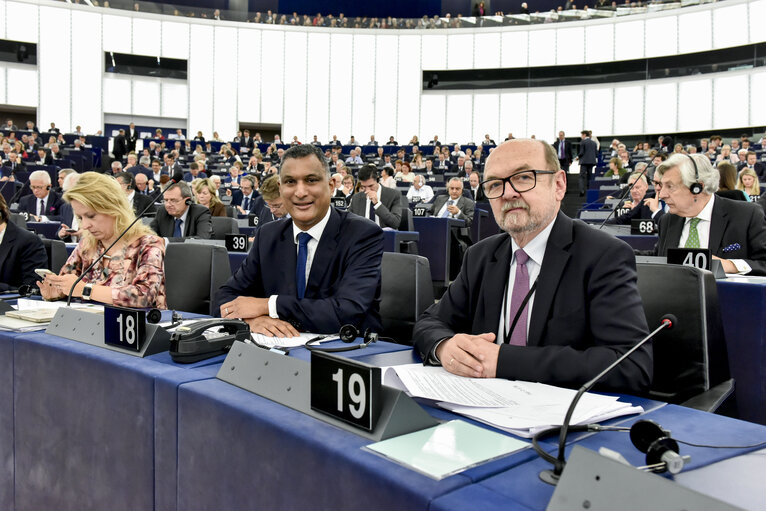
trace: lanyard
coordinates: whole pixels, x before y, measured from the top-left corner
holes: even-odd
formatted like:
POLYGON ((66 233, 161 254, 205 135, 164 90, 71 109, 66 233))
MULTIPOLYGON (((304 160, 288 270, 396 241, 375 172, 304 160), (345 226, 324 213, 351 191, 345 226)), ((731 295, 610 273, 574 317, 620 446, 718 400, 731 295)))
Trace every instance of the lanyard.
MULTIPOLYGON (((504 320, 503 331, 505 344, 509 344, 511 336, 519 320, 521 315, 536 289, 539 278, 539 274, 538 276, 530 288, 523 300, 511 324, 510 330, 506 330, 506 323, 504 320)), ((506 278, 506 282, 502 307, 503 313, 505 313, 507 301, 508 287, 508 282, 506 278)))

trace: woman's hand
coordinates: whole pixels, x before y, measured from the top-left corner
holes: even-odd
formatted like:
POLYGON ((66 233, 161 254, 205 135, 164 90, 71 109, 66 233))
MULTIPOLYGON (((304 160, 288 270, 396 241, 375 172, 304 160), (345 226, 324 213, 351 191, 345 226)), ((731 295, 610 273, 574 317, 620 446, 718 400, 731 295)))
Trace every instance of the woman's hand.
MULTIPOLYGON (((47 275, 44 282, 50 282, 51 288, 57 292, 57 296, 68 296, 69 293, 72 286, 78 277, 73 274, 67 274, 63 275, 47 275)), ((77 285, 72 295, 74 297, 81 297, 85 283, 81 281, 77 285)))

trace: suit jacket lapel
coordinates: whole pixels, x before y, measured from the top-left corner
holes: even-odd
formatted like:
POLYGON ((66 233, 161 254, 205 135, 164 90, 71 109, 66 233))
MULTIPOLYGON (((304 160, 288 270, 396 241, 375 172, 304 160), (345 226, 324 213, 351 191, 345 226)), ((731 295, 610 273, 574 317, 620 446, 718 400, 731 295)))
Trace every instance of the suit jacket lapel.
POLYGON ((5 260, 8 256, 11 249, 15 244, 16 238, 16 226, 9 221, 6 224, 6 231, 4 235, 3 241, 0 245, 0 267, 4 264, 5 260))
POLYGON ((685 219, 676 215, 671 215, 668 224, 668 234, 664 237, 665 241, 665 245, 657 255, 666 256, 668 248, 678 248, 679 243, 685 221, 685 219))
POLYGON ((549 237, 542 266, 538 277, 528 334, 528 345, 533 346, 539 345, 542 333, 545 327, 549 312, 563 273, 570 256, 568 249, 572 242, 572 220, 559 211, 549 237))
MULTIPOLYGON (((483 315, 485 323, 481 327, 480 332, 497 332, 503 301, 503 296, 507 291, 507 285, 509 276, 512 246, 511 237, 506 235, 505 240, 498 246, 486 270, 482 283, 483 289, 479 290, 479 303, 476 311, 486 310, 483 315)), ((482 317, 478 311, 477 316, 482 317)))
POLYGON ((721 243, 728 221, 727 211, 721 198, 716 197, 713 207, 709 237, 708 247, 713 255, 720 253, 721 243))
MULTIPOLYGON (((330 216, 320 239, 312 260, 306 291, 307 297, 310 291, 314 294, 319 289, 324 281, 322 277, 330 268, 335 257, 335 253, 338 243, 337 238, 340 232, 340 216, 336 210, 331 207, 330 216)), ((297 255, 295 258, 297 263, 297 255)))
MULTIPOLYGON (((266 264, 265 254, 261 253, 261 267, 264 272, 273 273, 274 280, 279 293, 295 296, 297 296, 297 285, 295 276, 295 272, 297 263, 297 249, 293 234, 293 223, 291 219, 287 219, 283 224, 274 244, 268 246, 267 251, 270 264, 266 264)), ((266 282, 271 281, 272 277, 264 275, 263 280, 266 282)), ((268 291, 269 286, 266 286, 268 291)))

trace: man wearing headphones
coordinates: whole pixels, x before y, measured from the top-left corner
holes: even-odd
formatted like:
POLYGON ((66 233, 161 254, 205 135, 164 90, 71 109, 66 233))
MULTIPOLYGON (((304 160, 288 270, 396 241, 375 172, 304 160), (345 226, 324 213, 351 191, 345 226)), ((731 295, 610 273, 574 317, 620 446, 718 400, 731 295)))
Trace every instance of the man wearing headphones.
POLYGON ((135 214, 138 215, 142 212, 149 206, 151 206, 147 211, 146 215, 149 216, 154 215, 156 211, 153 205, 153 201, 150 196, 136 193, 135 188, 135 179, 132 173, 128 172, 122 172, 115 175, 115 178, 127 196, 128 200, 132 205, 135 214))
POLYGON ((27 212, 29 217, 35 221, 50 221, 58 219, 59 209, 63 203, 60 196, 55 193, 51 192, 51 179, 50 175, 47 171, 39 170, 32 172, 29 177, 29 187, 32 191, 32 195, 26 195, 19 200, 19 207, 18 211, 21 213, 27 212))
POLYGON ((160 208, 150 226, 159 236, 165 237, 167 241, 182 241, 186 237, 194 237, 209 240, 212 236, 212 225, 210 212, 207 207, 192 203, 192 195, 190 186, 184 181, 173 185, 164 194, 164 208, 160 208))
POLYGON ((366 217, 382 227, 399 228, 402 214, 402 194, 396 190, 381 186, 378 181, 378 174, 377 169, 373 164, 368 164, 359 169, 358 176, 360 191, 353 195, 349 207, 349 211, 360 216, 366 217))
POLYGON ((660 221, 658 242, 656 248, 657 255, 665 257, 668 248, 680 247, 687 248, 709 248, 714 258, 720 260, 726 273, 766 276, 766 222, 762 210, 747 202, 730 200, 716 195, 719 182, 719 174, 705 155, 674 154, 657 168, 653 181, 659 197, 669 208, 669 214, 665 214, 660 221))

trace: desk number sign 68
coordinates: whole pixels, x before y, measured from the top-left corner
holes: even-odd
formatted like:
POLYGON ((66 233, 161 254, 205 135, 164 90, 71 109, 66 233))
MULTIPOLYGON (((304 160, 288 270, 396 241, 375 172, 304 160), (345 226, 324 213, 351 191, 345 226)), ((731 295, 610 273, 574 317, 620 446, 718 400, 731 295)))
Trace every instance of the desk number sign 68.
POLYGON ((311 355, 311 408, 368 431, 373 431, 380 413, 381 379, 380 368, 372 366, 331 354, 313 351, 311 355))

